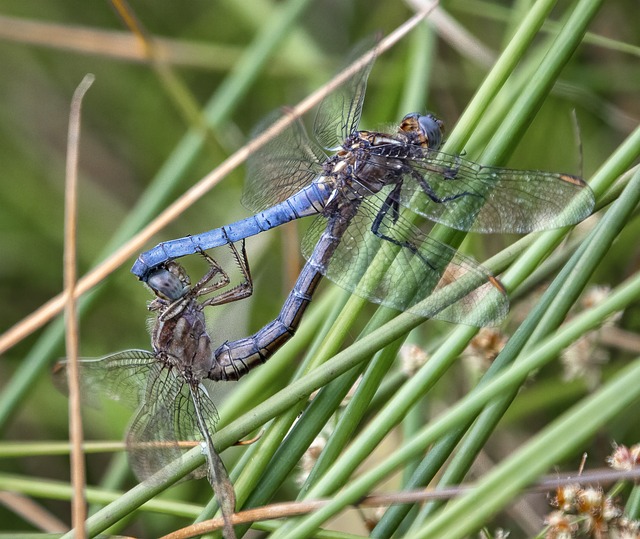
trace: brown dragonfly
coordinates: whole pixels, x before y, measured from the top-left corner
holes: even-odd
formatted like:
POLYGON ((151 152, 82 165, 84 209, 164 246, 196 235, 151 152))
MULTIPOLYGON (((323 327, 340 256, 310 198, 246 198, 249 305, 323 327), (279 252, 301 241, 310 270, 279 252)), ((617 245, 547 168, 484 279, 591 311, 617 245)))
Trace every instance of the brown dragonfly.
MULTIPOLYGON (((155 315, 151 332, 152 350, 126 350, 102 358, 80 360, 79 366, 83 396, 92 401, 98 394, 137 408, 127 431, 126 442, 132 468, 139 479, 143 480, 158 472, 196 443, 201 443, 207 463, 187 476, 193 478, 207 477, 214 490, 225 520, 224 538, 236 537, 230 520, 236 506, 234 490, 222 461, 216 451, 211 438, 219 418, 216 408, 202 381, 221 369, 214 369, 214 347, 207 329, 203 311, 205 307, 221 305, 248 297, 252 292, 252 280, 243 245, 240 253, 231 242, 230 248, 243 277, 242 283, 223 291, 230 283, 229 275, 207 253, 201 253, 210 267, 206 275, 192 287, 186 271, 177 262, 168 262, 155 270, 147 282, 157 297, 148 307, 155 315)), ((62 390, 66 388, 66 361, 60 361, 54 369, 54 381, 62 390)))

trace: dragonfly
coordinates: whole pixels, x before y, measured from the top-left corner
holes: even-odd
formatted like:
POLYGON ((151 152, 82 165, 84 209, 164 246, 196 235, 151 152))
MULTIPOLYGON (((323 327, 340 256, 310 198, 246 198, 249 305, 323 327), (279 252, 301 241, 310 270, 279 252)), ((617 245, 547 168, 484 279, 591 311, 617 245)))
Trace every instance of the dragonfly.
MULTIPOLYGON (((150 273, 147 283, 157 296, 148 306, 155 315, 151 335, 153 351, 127 350, 98 359, 79 360, 82 394, 87 398, 100 394, 136 408, 135 414, 127 430, 126 443, 133 470, 140 481, 148 478, 182 455, 184 450, 177 441, 194 441, 202 444, 207 463, 188 475, 189 479, 207 476, 220 505, 225 523, 224 539, 236 538, 230 518, 235 509, 235 493, 222 460, 215 450, 211 436, 219 419, 216 408, 202 382, 206 379, 219 380, 215 373, 221 370, 214 368, 214 346, 207 330, 203 311, 206 307, 221 305, 248 297, 254 290, 243 242, 241 254, 231 242, 230 249, 243 277, 241 283, 225 290, 230 283, 229 274, 212 258, 202 251, 209 267, 207 272, 193 287, 184 268, 176 261, 168 261, 150 273), (201 302, 202 296, 210 296, 201 302)), ((66 385, 66 360, 54 367, 54 383, 64 391, 66 385)))
MULTIPOLYGON (((304 294, 315 273, 324 275, 342 287, 370 301, 402 311, 475 326, 496 325, 508 312, 508 299, 503 286, 488 269, 420 230, 401 212, 403 208, 457 230, 487 233, 524 233, 576 224, 591 214, 595 196, 584 180, 570 174, 483 166, 460 156, 439 152, 444 136, 444 124, 432 114, 411 113, 405 116, 394 133, 358 130, 368 77, 376 55, 347 81, 322 101, 316 114, 312 141, 298 121, 249 157, 243 204, 258 213, 248 218, 207 232, 164 242, 141 254, 130 271, 145 282, 150 272, 164 262, 246 238, 287 222, 309 215, 317 216, 304 237, 302 251, 309 262, 293 292, 304 294), (375 274, 368 269, 373 265, 382 268, 375 274)), ((257 128, 259 133, 271 122, 271 118, 257 128)))

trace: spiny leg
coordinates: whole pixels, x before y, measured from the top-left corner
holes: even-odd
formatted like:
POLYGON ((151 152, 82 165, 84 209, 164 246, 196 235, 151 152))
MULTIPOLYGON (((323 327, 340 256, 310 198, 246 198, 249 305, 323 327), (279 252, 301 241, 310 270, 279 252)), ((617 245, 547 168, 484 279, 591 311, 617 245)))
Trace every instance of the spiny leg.
MULTIPOLYGON (((202 308, 212 305, 220 305, 246 298, 252 294, 253 290, 253 285, 246 253, 245 242, 243 239, 242 244, 241 253, 239 253, 234 243, 230 242, 229 246, 232 251, 235 261, 243 276, 244 280, 239 284, 235 286, 231 289, 207 300, 201 303, 202 308)), ((197 297, 218 289, 213 289, 206 287, 196 290, 197 284, 195 288, 197 297)), ((200 252, 206 259, 217 265, 205 252, 200 252)), ((225 273, 227 280, 226 285, 230 282, 227 274, 225 273)))
MULTIPOLYGON (((413 178, 420 186, 425 194, 435 203, 441 204, 449 202, 465 196, 474 196, 482 198, 480 194, 466 191, 443 197, 439 196, 421 174, 412 169, 410 173, 413 178)), ((444 170, 439 173, 447 180, 456 180, 458 173, 458 167, 444 170)))
POLYGON ((207 273, 192 287, 192 294, 196 297, 207 295, 220 289, 226 286, 230 283, 230 279, 228 275, 216 261, 202 249, 198 249, 198 253, 205 259, 209 266, 207 273), (212 281, 216 275, 220 276, 218 281, 212 283, 212 281))
POLYGON ((402 248, 406 248, 413 254, 417 256, 430 268, 435 271, 437 271, 436 267, 425 257, 420 252, 419 247, 410 241, 402 240, 398 240, 381 232, 380 229, 381 224, 385 216, 391 211, 393 223, 397 223, 398 214, 396 209, 394 209, 395 201, 391 194, 387 197, 379 211, 372 225, 371 230, 373 234, 382 239, 388 241, 397 246, 402 248))
POLYGON ((245 239, 242 240, 241 255, 237 250, 234 243, 229 244, 234 254, 234 257, 239 268, 243 275, 244 281, 238 286, 246 286, 250 291, 249 296, 253 290, 253 286, 250 269, 246 252, 245 239))

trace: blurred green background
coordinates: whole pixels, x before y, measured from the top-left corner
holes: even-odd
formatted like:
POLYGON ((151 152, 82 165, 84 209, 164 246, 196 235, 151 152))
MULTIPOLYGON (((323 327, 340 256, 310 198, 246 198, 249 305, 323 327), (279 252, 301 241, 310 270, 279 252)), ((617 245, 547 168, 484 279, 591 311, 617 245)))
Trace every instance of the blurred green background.
MULTIPOLYGON (((2 0, 0 8, 0 333, 5 331, 61 291, 65 159, 69 104, 73 91, 87 72, 97 77, 83 104, 80 156, 78 251, 80 276, 96 265, 118 229, 142 201, 149 201, 145 191, 188 132, 198 127, 185 111, 190 101, 201 109, 246 60, 252 43, 273 24, 278 10, 289 9, 292 3, 264 1, 238 2, 232 0, 177 2, 137 1, 130 6, 150 37, 162 39, 172 57, 167 63, 189 98, 177 99, 162 76, 143 58, 132 59, 141 49, 109 2, 2 0)), ((638 123, 640 115, 640 21, 635 0, 606 3, 591 27, 592 34, 581 46, 511 158, 508 166, 582 173, 587 179, 638 123), (573 131, 571 115, 574 109, 580 126, 579 139, 573 131)), ((264 65, 256 69, 244 90, 230 89, 233 104, 226 107, 222 121, 208 132, 203 148, 178 176, 148 219, 245 143, 253 126, 272 109, 298 101, 329 78, 354 44, 379 30, 386 35, 414 12, 403 2, 319 0, 299 3, 300 13, 282 33, 282 42, 264 65)), ((295 223, 287 232, 275 230, 250 240, 247 245, 255 279, 254 297, 229 308, 220 324, 210 315, 220 340, 244 336, 275 316, 301 264, 295 223)), ((129 272, 135 256, 105 281, 98 300, 81 320, 80 348, 82 356, 99 356, 122 349, 149 347, 145 303, 152 297, 129 272)), ((434 64, 425 81, 422 111, 433 111, 452 128, 489 68, 478 59, 479 44, 455 48, 441 26, 434 38, 434 64)), ((4 440, 66 440, 66 398, 55 391, 44 368, 1 425, 4 440)), ((397 122, 404 82, 418 38, 410 36, 376 61, 370 78, 362 125, 366 128, 397 122)), ((240 167, 150 243, 207 230, 250 215, 240 202, 244 171, 240 167)), ((521 2, 462 2, 443 2, 443 7, 495 58, 507 39, 508 30, 518 22, 521 2)), ((598 282, 614 284, 638 269, 639 258, 637 222, 602 267, 598 282)), ((65 480, 69 474, 66 457, 2 459, 1 470, 65 480)), ((40 329, 6 352, 0 360, 0 384, 5 395, 14 375, 42 334, 40 329)), ((91 415, 87 437, 120 439, 129 413, 112 416, 91 415)), ((490 238, 478 251, 491 253, 509 242, 506 238, 490 238)), ((10 530, 23 526, 12 514, 0 508, 0 521, 11 521, 10 530)), ((48 364, 65 353, 61 342, 46 358, 48 364)), ((65 519, 67 505, 43 502, 65 519)), ((103 461, 98 458, 89 479, 98 480, 103 461)))

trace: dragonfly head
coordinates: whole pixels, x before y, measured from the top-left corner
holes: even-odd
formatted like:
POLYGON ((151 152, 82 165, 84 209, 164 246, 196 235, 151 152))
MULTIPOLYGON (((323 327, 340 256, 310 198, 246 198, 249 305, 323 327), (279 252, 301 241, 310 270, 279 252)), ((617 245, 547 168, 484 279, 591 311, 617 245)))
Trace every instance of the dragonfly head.
POLYGON ((410 113, 404 117, 400 125, 400 130, 406 133, 411 134, 417 137, 417 142, 422 146, 429 149, 438 149, 443 142, 444 132, 444 123, 440 120, 431 114, 423 115, 416 113, 410 113))
POLYGON ((168 300, 172 302, 183 297, 190 287, 190 280, 183 267, 176 262, 170 261, 164 265, 153 271, 149 275, 146 283, 158 297, 168 300))

